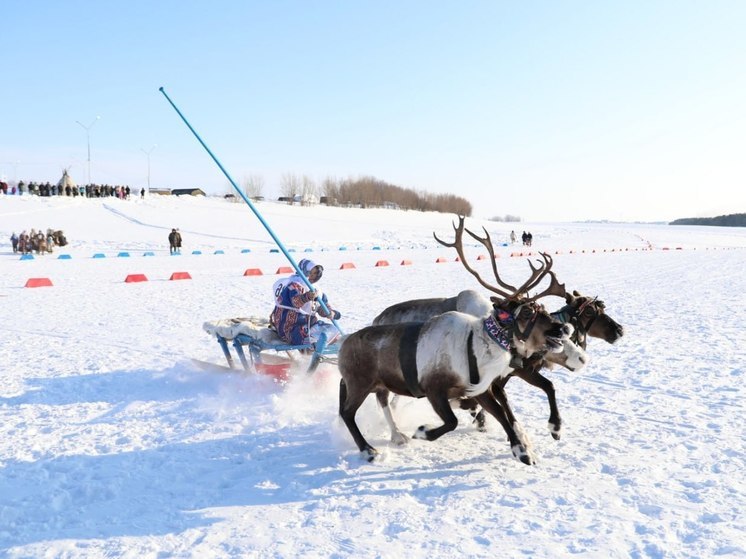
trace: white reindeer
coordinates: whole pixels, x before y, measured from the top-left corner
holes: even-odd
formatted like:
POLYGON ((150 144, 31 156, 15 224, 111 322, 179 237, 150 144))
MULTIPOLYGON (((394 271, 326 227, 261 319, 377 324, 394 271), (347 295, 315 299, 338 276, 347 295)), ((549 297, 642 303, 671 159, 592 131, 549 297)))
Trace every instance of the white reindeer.
POLYGON ((415 433, 414 438, 434 440, 457 427, 457 420, 448 402, 452 399, 467 396, 472 397, 501 423, 507 434, 513 455, 526 464, 534 464, 534 458, 517 434, 504 409, 489 390, 493 380, 510 375, 511 345, 525 358, 542 351, 573 353, 568 359, 579 359, 573 366, 582 367, 584 352, 572 344, 565 344, 573 332, 572 327, 556 321, 535 301, 547 295, 563 296, 565 291, 551 271, 552 260, 544 253, 538 267, 529 262, 533 273, 521 287, 515 288, 501 281, 493 260, 493 270, 499 287, 487 284, 468 265, 462 255, 463 217, 459 217, 455 243, 446 243, 435 237, 443 245, 456 247, 467 270, 475 276, 482 285, 503 298, 493 298, 493 312, 484 317, 476 317, 455 311, 446 312, 424 322, 370 326, 348 336, 341 345, 338 360, 341 376, 339 413, 363 455, 369 460, 374 460, 378 453, 364 438, 355 421, 355 414, 369 393, 375 393, 392 431, 392 440, 400 444, 408 440, 396 427, 388 402, 390 392, 413 397, 426 397, 444 423, 439 427, 420 426, 415 433), (528 291, 538 285, 548 274, 551 280, 550 286, 537 296, 527 297, 528 291))

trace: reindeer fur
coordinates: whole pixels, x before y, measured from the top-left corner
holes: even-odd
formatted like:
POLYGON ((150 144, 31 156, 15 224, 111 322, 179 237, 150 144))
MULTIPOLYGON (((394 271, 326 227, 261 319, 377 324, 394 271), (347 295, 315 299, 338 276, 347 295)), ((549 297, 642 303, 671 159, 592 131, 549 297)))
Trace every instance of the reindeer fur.
MULTIPOLYGON (((535 462, 516 433, 503 408, 488 390, 493 381, 510 373, 510 353, 490 339, 483 327, 483 319, 454 311, 450 311, 430 319, 422 325, 416 338, 406 333, 412 331, 412 323, 371 326, 349 335, 341 345, 338 362, 341 375, 339 412, 360 450, 371 461, 379 453, 364 438, 355 421, 355 414, 369 393, 375 393, 392 430, 392 440, 399 442, 406 440, 396 427, 388 405, 388 393, 415 396, 407 383, 402 364, 407 362, 407 356, 414 352, 418 387, 444 422, 440 427, 420 426, 412 437, 434 440, 456 428, 457 421, 448 400, 470 395, 500 422, 507 434, 514 456, 529 465, 535 462)), ((513 302, 512 307, 517 325, 524 330, 531 319, 537 321, 522 350, 527 357, 540 350, 562 351, 562 340, 569 338, 572 328, 557 322, 537 306, 527 313, 518 310, 529 306, 513 302)))

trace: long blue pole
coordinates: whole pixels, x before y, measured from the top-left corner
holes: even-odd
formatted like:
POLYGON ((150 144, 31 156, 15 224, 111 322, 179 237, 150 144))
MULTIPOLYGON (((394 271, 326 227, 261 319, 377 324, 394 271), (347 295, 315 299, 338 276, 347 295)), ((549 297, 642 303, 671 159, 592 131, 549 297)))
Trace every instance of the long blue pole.
MULTIPOLYGON (((162 86, 158 89, 164 96, 190 130, 210 156, 222 172, 239 195, 249 207, 262 224, 293 267, 311 291, 315 291, 315 289, 283 244, 249 198, 240 189, 230 175, 217 158, 184 116, 165 91, 162 86)), ((327 314, 330 314, 329 309, 320 297, 317 300, 327 314)), ((342 330, 334 318, 330 316, 330 319, 339 332, 343 334, 342 330)))

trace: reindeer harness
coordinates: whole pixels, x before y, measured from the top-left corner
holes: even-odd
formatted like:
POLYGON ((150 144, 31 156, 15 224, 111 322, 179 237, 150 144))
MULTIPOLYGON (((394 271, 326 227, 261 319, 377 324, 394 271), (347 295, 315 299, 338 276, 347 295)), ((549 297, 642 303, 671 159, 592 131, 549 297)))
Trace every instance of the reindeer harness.
MULTIPOLYGON (((510 366, 515 369, 523 367, 523 358, 516 352, 512 341, 514 337, 521 341, 527 340, 531 333, 534 327, 538 317, 538 312, 534 307, 533 314, 524 331, 520 330, 515 319, 517 312, 513 314, 500 309, 497 310, 496 315, 489 315, 483 322, 484 329, 490 338, 503 349, 511 353, 511 361, 510 366)), ((515 310, 517 311, 521 308, 520 306, 515 310)))
POLYGON ((598 299, 598 296, 588 300, 582 304, 575 310, 568 304, 561 309, 551 314, 554 318, 564 323, 569 323, 576 327, 572 338, 574 342, 585 348, 586 342, 586 335, 597 318, 602 314, 597 307, 604 308, 604 303, 598 299), (586 324, 582 324, 581 319, 582 314, 589 305, 593 305, 596 311, 586 324))

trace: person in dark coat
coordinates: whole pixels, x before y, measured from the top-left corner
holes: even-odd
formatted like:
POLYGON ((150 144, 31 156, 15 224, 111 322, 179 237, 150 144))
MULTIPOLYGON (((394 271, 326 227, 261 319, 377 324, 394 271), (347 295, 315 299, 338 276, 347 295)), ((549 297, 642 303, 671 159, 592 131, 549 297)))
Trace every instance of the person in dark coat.
POLYGON ((170 254, 173 254, 172 255, 176 253, 176 248, 177 232, 175 228, 172 228, 172 229, 168 236, 169 243, 170 249, 170 254))

